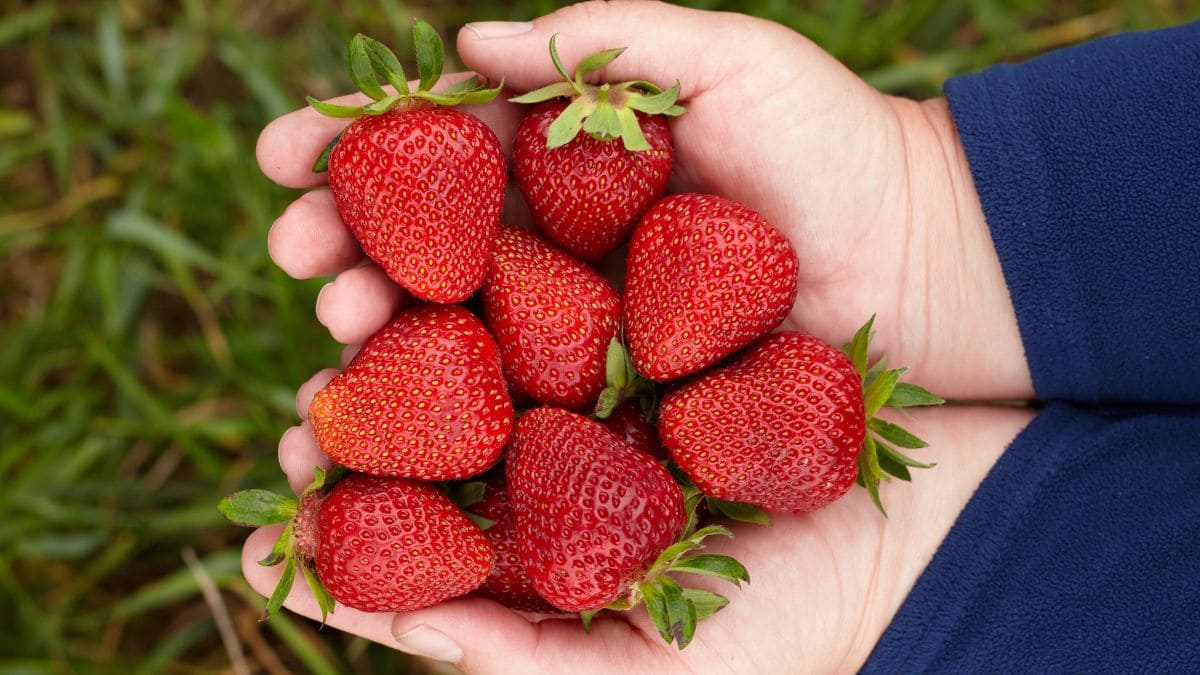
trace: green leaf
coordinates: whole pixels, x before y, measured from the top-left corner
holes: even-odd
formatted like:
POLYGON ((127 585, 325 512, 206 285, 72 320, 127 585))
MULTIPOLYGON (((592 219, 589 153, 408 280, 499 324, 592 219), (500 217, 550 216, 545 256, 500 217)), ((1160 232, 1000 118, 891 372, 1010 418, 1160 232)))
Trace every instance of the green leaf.
POLYGON ((322 612, 322 625, 324 625, 329 614, 333 612, 335 607, 335 602, 333 598, 319 578, 316 572, 307 564, 301 564, 300 567, 307 585, 317 602, 322 612))
POLYGON ((869 423, 869 427, 883 438, 900 447, 908 449, 916 449, 928 447, 928 443, 917 437, 898 425, 874 417, 869 423))
POLYGON ((423 20, 417 19, 413 23, 413 34, 414 46, 420 81, 419 90, 427 91, 436 83, 441 76, 443 65, 443 44, 440 36, 434 27, 423 20))
POLYGON ((453 85, 441 90, 445 94, 453 94, 466 93, 484 88, 486 82, 477 74, 471 77, 461 80, 453 85))
POLYGON ((857 331, 852 340, 843 350, 850 358, 860 376, 865 378, 867 370, 868 351, 872 327, 876 316, 872 315, 870 319, 857 331))
POLYGON ((705 590, 690 588, 683 588, 682 593, 685 599, 692 603, 696 610, 697 620, 702 620, 712 615, 729 604, 729 600, 723 596, 705 590))
POLYGON ((258 561, 259 565, 266 567, 277 565, 285 559, 288 551, 292 544, 292 536, 294 529, 294 520, 285 527, 280 536, 274 544, 271 551, 268 556, 258 561))
POLYGON ((309 96, 305 98, 308 104, 322 114, 330 117, 341 118, 356 118, 361 116, 364 112, 362 107, 358 106, 349 106, 327 103, 309 96))
POLYGON ((606 371, 606 381, 608 385, 617 389, 623 389, 629 384, 628 373, 628 355, 620 340, 614 336, 607 347, 605 367, 606 371))
POLYGON ((696 627, 696 610, 694 606, 690 606, 682 592, 682 588, 670 577, 663 576, 658 579, 658 583, 663 595, 670 632, 677 646, 681 650, 687 646, 694 636, 696 627))
POLYGON ((652 147, 645 138, 635 112, 629 108, 620 108, 616 113, 619 126, 618 133, 622 140, 625 149, 631 152, 649 151, 652 147))
POLYGON ((708 495, 707 502, 709 510, 716 514, 724 516, 737 521, 765 525, 771 525, 770 516, 766 511, 752 504, 722 500, 708 495))
POLYGON ((633 93, 626 99, 625 106, 647 114, 662 114, 674 105, 680 93, 681 85, 677 80, 673 87, 668 90, 649 95, 633 93))
POLYGON ((398 94, 406 96, 409 92, 409 86, 401 64, 394 52, 381 42, 364 36, 365 47, 372 66, 376 74, 394 87, 398 94))
POLYGON ((650 569, 654 570, 668 567, 673 561, 684 553, 700 547, 700 541, 694 541, 689 537, 673 544, 664 549, 652 565, 650 569))
POLYGON ((668 611, 663 593, 659 586, 654 582, 638 584, 638 588, 641 592, 648 613, 659 633, 665 641, 670 642, 672 638, 671 626, 668 611))
POLYGON ((922 463, 908 456, 880 441, 875 438, 874 443, 877 449, 877 453, 881 460, 886 456, 892 461, 908 467, 926 469, 932 468, 937 465, 934 463, 922 463))
POLYGON ((379 115, 385 113, 390 110, 401 100, 401 96, 397 95, 393 95, 367 105, 362 108, 362 112, 369 115, 379 115))
POLYGON ((336 135, 326 146, 315 162, 312 169, 312 173, 320 173, 327 170, 329 158, 334 148, 341 138, 344 132, 344 130, 336 135))
POLYGON ((562 63, 556 47, 557 32, 550 37, 549 46, 549 50, 552 62, 557 72, 559 73, 563 80, 571 80, 562 63))
POLYGON ((884 371, 872 380, 864 393, 864 409, 867 419, 872 418, 883 406, 890 396, 903 370, 897 369, 884 371))
POLYGON ((221 500, 218 505, 218 511, 231 522, 238 525, 250 527, 257 527, 286 522, 297 513, 297 500, 259 489, 251 489, 237 492, 221 500))
POLYGON ((579 616, 583 624, 584 629, 587 634, 590 630, 592 620, 599 610, 594 610, 592 611, 580 612, 579 616))
POLYGON ((502 90, 504 86, 504 81, 502 80, 495 88, 489 88, 483 87, 460 94, 453 94, 459 99, 459 103, 472 105, 486 103, 496 98, 502 90))
POLYGON ((578 83, 583 81, 583 77, 588 74, 596 71, 608 65, 625 51, 625 48, 617 48, 602 51, 589 55, 579 62, 575 70, 575 81, 578 83))
POLYGON ((358 89, 376 101, 383 100, 387 95, 380 86, 376 78, 376 70, 367 49, 366 36, 360 33, 349 41, 347 48, 347 57, 352 82, 358 89))
POLYGON ((886 511, 883 507, 879 493, 879 484, 882 470, 878 462, 877 448, 872 437, 868 434, 864 440, 864 446, 858 457, 859 476, 862 480, 862 484, 867 490, 872 500, 880 511, 886 517, 886 511))
POLYGON ((483 499, 486 489, 486 482, 479 480, 471 480, 453 485, 449 496, 454 503, 460 507, 465 508, 478 503, 483 499))
POLYGON ((714 524, 705 527, 698 530, 689 537, 689 540, 698 543, 707 537, 716 535, 721 536, 732 537, 733 535, 729 529, 723 526, 714 524))
POLYGON ((737 560, 729 556, 717 554, 699 554, 678 560, 670 567, 671 571, 691 573, 713 576, 723 579, 737 585, 744 581, 748 583, 750 581, 747 569, 737 560))
POLYGON ((939 405, 945 403, 944 399, 915 384, 900 382, 897 383, 885 405, 895 408, 939 405))
POLYGON ((689 537, 698 525, 699 520, 697 512, 699 503, 706 497, 692 486, 690 495, 687 488, 683 488, 685 496, 685 512, 687 515, 683 536, 689 537))
POLYGON ((516 97, 510 98, 509 101, 515 103, 526 104, 537 103, 561 97, 570 97, 580 93, 572 82, 556 82, 516 97))
POLYGON ((895 461, 888 453, 884 451, 884 445, 876 440, 876 445, 879 450, 877 459, 883 472, 906 482, 911 482, 911 475, 907 467, 903 464, 895 461))
POLYGON ((606 419, 611 416, 621 402, 621 390, 610 386, 602 390, 598 398, 593 414, 598 419, 606 419))
POLYGON ((289 557, 286 562, 282 575, 278 583, 269 599, 265 609, 258 619, 261 621, 265 620, 272 614, 277 613, 282 606, 293 584, 296 571, 296 562, 295 558, 289 557))
POLYGON ((495 525, 496 521, 487 518, 474 512, 464 511, 464 512, 480 529, 485 531, 495 525))
POLYGON ((582 129, 586 132, 599 140, 612 140, 621 135, 621 124, 616 109, 609 103, 603 102, 596 105, 591 114, 585 118, 582 129))
POLYGON ((665 115, 675 117, 683 115, 686 111, 686 109, 679 105, 672 105, 666 110, 661 114, 665 115))
POLYGON ((552 149, 560 147, 572 141, 582 128, 584 117, 590 113, 594 105, 585 98, 577 98, 564 109, 550 126, 547 133, 547 148, 552 149))

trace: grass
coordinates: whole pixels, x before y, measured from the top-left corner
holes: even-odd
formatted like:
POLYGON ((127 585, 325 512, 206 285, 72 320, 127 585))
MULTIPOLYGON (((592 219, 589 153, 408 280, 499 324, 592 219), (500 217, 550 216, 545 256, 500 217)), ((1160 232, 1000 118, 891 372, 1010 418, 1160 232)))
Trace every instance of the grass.
MULTIPOLYGON (((223 524, 213 507, 219 495, 246 486, 286 489, 274 458, 278 435, 296 420, 293 392, 314 370, 336 363, 338 350, 310 314, 321 281, 295 282, 271 266, 265 247, 266 230, 293 193, 271 185, 258 173, 253 156, 255 137, 266 121, 301 104, 305 92, 326 97, 350 88, 340 63, 343 41, 359 29, 403 46, 411 14, 423 16, 450 34, 467 20, 525 18, 554 9, 552 1, 404 4, 395 0, 306 3, 295 1, 90 2, 9 2, 0 25, 0 377, 0 673, 212 672, 232 669, 217 624, 226 618, 254 672, 409 672, 418 667, 404 656, 284 615, 258 625, 262 601, 240 578, 237 554, 244 532, 223 524)), ((1200 5, 1152 1, 916 0, 907 3, 696 0, 696 6, 744 11, 788 24, 814 39, 884 91, 935 96, 944 77, 1113 32, 1174 24, 1200 16, 1200 5)))

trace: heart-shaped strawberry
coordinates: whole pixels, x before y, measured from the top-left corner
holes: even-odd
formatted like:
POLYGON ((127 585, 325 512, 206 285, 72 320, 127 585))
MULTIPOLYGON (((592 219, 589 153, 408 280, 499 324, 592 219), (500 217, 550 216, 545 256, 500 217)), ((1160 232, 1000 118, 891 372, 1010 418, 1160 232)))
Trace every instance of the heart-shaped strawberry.
POLYGON ((641 374, 653 380, 668 381, 699 371, 734 353, 778 326, 789 313, 797 293, 797 259, 787 239, 758 213, 749 208, 715 195, 681 194, 663 199, 648 211, 634 231, 626 267, 624 309, 625 334, 634 364, 641 374))
POLYGON ((349 365, 314 397, 308 414, 320 447, 334 462, 353 470, 376 475, 442 480, 464 478, 480 473, 497 461, 513 425, 513 408, 502 375, 496 345, 481 321, 461 306, 424 305, 404 312, 370 338, 349 365))

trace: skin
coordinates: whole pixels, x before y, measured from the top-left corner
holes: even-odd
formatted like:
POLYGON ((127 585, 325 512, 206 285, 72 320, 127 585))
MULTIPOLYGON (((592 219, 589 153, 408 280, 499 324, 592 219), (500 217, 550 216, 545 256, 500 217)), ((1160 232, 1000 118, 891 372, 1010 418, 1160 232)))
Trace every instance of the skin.
MULTIPOLYGON (((789 238, 800 259, 799 296, 783 329, 803 330, 840 345, 872 314, 877 314, 874 353, 911 368, 905 378, 958 401, 1022 400, 1034 397, 1015 315, 963 151, 944 99, 918 102, 881 95, 800 35, 776 24, 740 15, 696 11, 653 2, 587 3, 571 6, 536 20, 525 33, 487 37, 515 27, 479 23, 458 35, 457 51, 467 66, 522 93, 558 79, 545 50, 554 33, 567 67, 600 48, 629 47, 601 76, 605 80, 645 79, 668 85, 678 77, 688 113, 672 122, 677 154, 669 191, 714 192, 756 208, 789 238)), ((642 611, 597 619, 589 636, 575 619, 534 622, 491 601, 465 598, 403 615, 370 615, 339 607, 328 625, 407 651, 457 662, 467 673, 540 672, 767 672, 854 671, 862 665, 980 481, 1033 414, 1028 409, 967 403, 916 413, 905 425, 931 445, 914 456, 939 466, 881 489, 891 517, 884 519, 859 489, 825 510, 804 517, 776 516, 772 528, 735 527, 736 539, 712 543, 711 549, 736 555, 750 570, 753 582, 740 590, 696 582, 730 596, 733 604, 701 624, 694 642, 682 653, 663 642, 642 611)), ((317 300, 317 317, 347 349, 347 357, 407 298, 365 260, 335 211, 323 177, 307 170, 331 137, 346 123, 305 108, 275 120, 259 137, 258 159, 266 176, 287 187, 316 188, 300 197, 276 220, 269 237, 270 254, 283 270, 298 278, 336 275, 317 300)), ((279 462, 297 491, 310 482, 314 465, 328 466, 306 421, 282 435, 279 462)), ((266 527, 250 536, 244 554, 244 573, 257 590, 268 595, 281 571, 257 566, 279 531, 266 527)), ((501 100, 468 109, 491 125, 508 151, 521 109, 501 100)), ((296 405, 303 420, 313 394, 337 372, 327 368, 299 388, 296 405)), ((308 617, 320 616, 306 588, 297 584, 286 606, 308 617)), ((523 221, 519 199, 511 198, 505 218, 523 221)))

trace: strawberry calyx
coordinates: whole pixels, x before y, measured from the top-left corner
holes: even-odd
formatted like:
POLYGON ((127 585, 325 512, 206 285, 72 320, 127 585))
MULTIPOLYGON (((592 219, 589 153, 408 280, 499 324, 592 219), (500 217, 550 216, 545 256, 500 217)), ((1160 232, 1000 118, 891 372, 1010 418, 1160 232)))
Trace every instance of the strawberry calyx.
MULTIPOLYGON (((712 525, 693 531, 687 531, 679 541, 663 550, 640 581, 631 584, 628 593, 608 605, 603 609, 628 611, 643 603, 660 634, 667 643, 674 642, 681 651, 694 638, 697 622, 713 614, 729 604, 729 600, 723 596, 706 590, 684 587, 672 576, 677 573, 698 574, 721 578, 739 587, 741 583, 750 581, 748 572, 742 564, 732 557, 718 554, 690 554, 697 549, 702 548, 704 539, 715 535, 733 537, 732 533, 724 526, 712 525)), ((590 622, 599 610, 580 614, 586 630, 590 627, 590 622)))
POLYGON ((638 399, 644 418, 653 425, 657 409, 658 392, 653 381, 647 379, 638 373, 633 363, 631 356, 619 337, 613 337, 607 349, 605 366, 606 385, 599 395, 593 411, 594 418, 607 419, 624 402, 629 399, 638 399))
POLYGON ((323 624, 329 613, 334 611, 335 601, 325 588, 313 565, 316 545, 315 522, 316 513, 325 494, 347 471, 337 465, 328 473, 318 467, 314 469, 314 479, 297 499, 258 489, 239 491, 222 499, 218 505, 218 511, 233 524, 249 527, 259 527, 282 523, 287 524, 268 556, 258 563, 264 566, 273 566, 284 563, 283 573, 258 620, 262 621, 280 610, 294 582, 297 571, 301 573, 321 609, 323 624))
MULTIPOLYGON (((372 99, 370 103, 360 106, 341 105, 324 102, 310 96, 306 98, 308 104, 323 115, 340 118, 356 118, 366 115, 380 115, 403 103, 425 103, 444 106, 485 103, 496 97, 503 88, 503 81, 495 87, 488 87, 488 81, 478 76, 466 79, 447 89, 436 93, 430 90, 442 76, 444 49, 440 34, 428 23, 418 19, 413 22, 412 33, 419 80, 417 91, 412 91, 399 60, 392 50, 376 40, 359 33, 348 42, 346 58, 352 82, 363 93, 372 99), (387 92, 382 85, 391 85, 395 93, 387 92)), ((340 133, 325 149, 314 166, 314 172, 326 171, 329 154, 340 138, 340 133)))
POLYGON ((480 529, 485 531, 494 526, 496 522, 469 509, 484 499, 487 483, 482 480, 468 480, 466 481, 446 482, 438 483, 437 487, 473 521, 480 529))
POLYGON ((571 102, 548 128, 547 149, 553 149, 569 143, 582 130, 598 140, 605 141, 620 139, 627 150, 634 152, 651 150, 635 114, 680 116, 686 111, 676 103, 680 93, 680 82, 665 90, 652 83, 640 80, 595 85, 584 81, 586 76, 605 67, 624 52, 625 48, 604 50, 583 58, 576 67, 573 76, 569 75, 563 65, 556 48, 556 35, 551 36, 549 44, 551 60, 563 80, 509 99, 517 103, 538 103, 561 97, 572 98, 571 102))
POLYGON ((876 413, 884 407, 900 409, 911 407, 941 405, 945 401, 927 390, 914 384, 898 381, 907 368, 887 369, 886 357, 879 358, 872 364, 868 364, 868 353, 875 316, 873 315, 856 333, 850 343, 843 346, 843 351, 850 359, 863 381, 863 401, 867 429, 858 458, 858 475, 855 481, 867 490, 876 506, 886 518, 887 514, 879 495, 880 481, 889 481, 894 477, 906 481, 911 481, 910 468, 928 469, 934 467, 934 463, 922 463, 904 454, 897 448, 916 449, 927 447, 927 443, 898 425, 876 417, 876 413))

